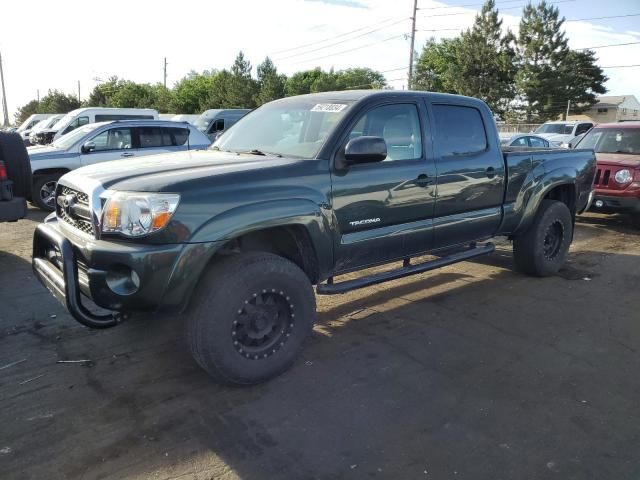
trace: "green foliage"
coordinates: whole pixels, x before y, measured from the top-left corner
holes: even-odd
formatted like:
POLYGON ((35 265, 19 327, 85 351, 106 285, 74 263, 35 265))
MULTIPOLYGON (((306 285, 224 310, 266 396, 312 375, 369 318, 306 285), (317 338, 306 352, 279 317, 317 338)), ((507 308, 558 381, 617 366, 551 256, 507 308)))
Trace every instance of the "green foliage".
POLYGON ((285 96, 285 87, 287 79, 285 75, 278 74, 277 69, 269 57, 266 57, 264 61, 257 67, 258 94, 256 100, 257 105, 261 105, 270 101, 281 98, 285 96))
POLYGON ((177 83, 173 89, 171 103, 171 111, 190 114, 202 112, 202 107, 201 102, 208 97, 212 89, 214 74, 206 72, 201 75, 193 71, 177 83))
POLYGON ((47 95, 44 96, 40 101, 34 100, 19 108, 15 116, 17 125, 21 123, 32 114, 37 113, 66 113, 81 106, 79 101, 75 96, 65 94, 57 90, 49 90, 47 95))
POLYGON ((229 79, 226 92, 227 96, 228 108, 254 108, 256 105, 255 101, 259 88, 258 82, 251 76, 252 68, 250 61, 246 60, 243 53, 239 52, 231 68, 231 75, 229 79))
POLYGON ((353 68, 339 71, 335 74, 336 78, 336 90, 353 89, 383 89, 387 84, 386 80, 383 74, 369 68, 353 68))
POLYGON ((414 90, 425 90, 437 92, 452 93, 457 93, 455 82, 457 55, 457 51, 460 41, 458 38, 450 40, 446 39, 438 42, 433 38, 427 41, 420 56, 419 56, 416 64, 411 86, 414 90))
POLYGON ((369 89, 384 88, 386 85, 386 80, 383 74, 368 68, 357 68, 334 72, 333 69, 327 72, 324 71, 319 68, 314 68, 316 69, 298 72, 289 78, 286 83, 285 89, 287 96, 329 91, 343 90, 348 89, 369 89))

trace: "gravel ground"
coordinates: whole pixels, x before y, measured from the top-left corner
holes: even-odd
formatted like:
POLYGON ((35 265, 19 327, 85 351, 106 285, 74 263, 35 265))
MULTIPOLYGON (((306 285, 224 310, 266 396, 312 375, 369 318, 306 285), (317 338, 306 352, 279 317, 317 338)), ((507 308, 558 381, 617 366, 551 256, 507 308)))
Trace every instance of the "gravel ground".
POLYGON ((267 384, 246 389, 217 386, 193 363, 183 343, 181 318, 155 315, 139 316, 111 330, 93 331, 78 325, 34 278, 30 268, 31 238, 35 225, 45 216, 32 209, 27 220, 0 226, 0 478, 5 479, 329 479, 348 478, 433 479, 640 479, 640 296, 640 220, 625 216, 586 215, 580 218, 568 266, 556 278, 536 279, 513 273, 509 244, 501 242, 495 255, 337 297, 319 297, 319 324, 293 369, 267 384), (62 360, 90 360, 78 363, 58 363, 62 360))

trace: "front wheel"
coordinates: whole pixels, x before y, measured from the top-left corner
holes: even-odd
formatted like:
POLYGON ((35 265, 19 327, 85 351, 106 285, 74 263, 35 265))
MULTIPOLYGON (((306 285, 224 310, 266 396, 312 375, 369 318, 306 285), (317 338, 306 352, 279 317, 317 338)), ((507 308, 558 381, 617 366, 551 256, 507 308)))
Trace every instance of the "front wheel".
POLYGON ((216 263, 204 274, 192 300, 193 306, 188 313, 187 334, 192 354, 197 363, 215 379, 226 383, 253 384, 267 380, 285 371, 293 362, 301 349, 304 340, 310 334, 315 318, 315 298, 309 278, 298 266, 286 259, 269 253, 250 252, 230 256, 216 263))
POLYGON ((55 191, 58 179, 60 178, 61 174, 46 174, 44 175, 40 175, 35 177, 32 190, 31 198, 33 203, 40 208, 47 211, 55 211, 55 191))
POLYGON ((524 233, 514 238, 513 247, 514 260, 516 269, 526 274, 543 277, 556 274, 566 261, 573 234, 573 222, 570 210, 567 205, 559 201, 551 200, 543 200, 532 224, 524 233))

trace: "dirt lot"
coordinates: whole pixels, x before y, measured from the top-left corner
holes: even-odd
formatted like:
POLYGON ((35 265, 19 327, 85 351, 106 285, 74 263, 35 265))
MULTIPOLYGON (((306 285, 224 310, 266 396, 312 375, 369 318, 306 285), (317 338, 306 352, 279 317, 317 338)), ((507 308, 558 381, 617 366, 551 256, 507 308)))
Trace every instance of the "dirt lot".
POLYGON ((320 322, 295 368, 272 382, 253 388, 231 388, 214 385, 185 352, 180 318, 144 317, 105 331, 91 331, 74 322, 57 302, 35 281, 29 266, 32 230, 44 215, 32 210, 27 221, 0 225, 0 473, 2 479, 98 478, 103 479, 291 479, 382 478, 405 479, 640 479, 640 222, 625 216, 582 216, 568 267, 557 278, 535 279, 512 273, 509 244, 501 244, 497 253, 477 263, 466 263, 339 297, 319 298, 320 322), (86 359, 91 363, 56 363, 86 359))

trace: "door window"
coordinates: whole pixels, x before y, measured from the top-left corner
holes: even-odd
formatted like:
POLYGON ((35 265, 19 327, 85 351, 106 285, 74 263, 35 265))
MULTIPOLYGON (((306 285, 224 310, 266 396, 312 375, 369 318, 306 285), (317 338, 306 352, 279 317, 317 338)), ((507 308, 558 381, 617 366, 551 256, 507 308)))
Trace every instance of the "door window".
POLYGON ((476 108, 463 106, 445 105, 434 105, 433 109, 435 117, 440 154, 442 157, 464 155, 479 153, 485 151, 487 147, 487 139, 483 121, 480 112, 476 108))
POLYGON ((412 104, 397 104, 395 105, 387 105, 374 108, 363 115, 349 133, 349 139, 361 136, 376 136, 384 138, 387 147, 387 157, 385 161, 422 159, 422 143, 418 113, 416 106, 412 104))
POLYGON ((588 131, 592 126, 592 124, 586 123, 585 124, 581 124, 577 127, 575 135, 577 136, 582 134, 588 131))
POLYGON ((511 143, 511 146, 526 147, 528 146, 527 139, 527 137, 520 137, 511 143))
POLYGON ((173 145, 169 129, 160 127, 140 127, 139 130, 140 144, 140 148, 156 148, 169 146, 173 145))
POLYGON ((209 133, 214 133, 219 131, 223 131, 225 128, 225 123, 224 119, 219 119, 215 121, 214 121, 209 131, 209 133))
POLYGON ((529 142, 531 147, 540 148, 546 148, 549 146, 547 141, 540 138, 534 137, 529 137, 529 142))
POLYGON ((72 122, 67 126, 63 133, 64 134, 68 133, 81 126, 85 125, 89 123, 89 117, 85 116, 80 116, 82 117, 78 117, 72 122))
POLYGON ((114 128, 102 132, 90 140, 95 144, 94 152, 103 151, 129 149, 132 147, 131 134, 131 130, 128 128, 114 128))

